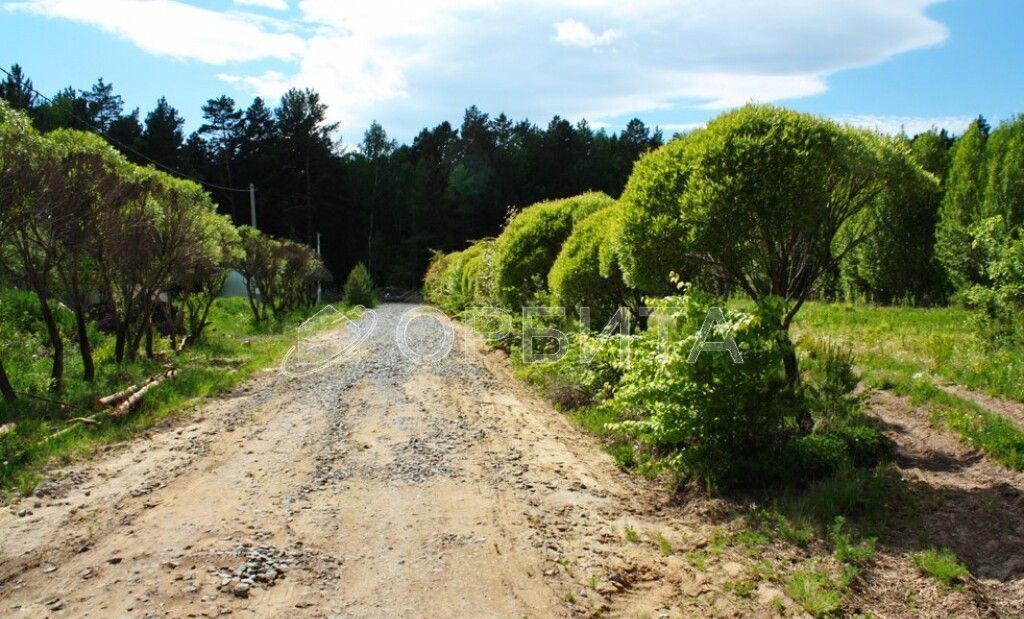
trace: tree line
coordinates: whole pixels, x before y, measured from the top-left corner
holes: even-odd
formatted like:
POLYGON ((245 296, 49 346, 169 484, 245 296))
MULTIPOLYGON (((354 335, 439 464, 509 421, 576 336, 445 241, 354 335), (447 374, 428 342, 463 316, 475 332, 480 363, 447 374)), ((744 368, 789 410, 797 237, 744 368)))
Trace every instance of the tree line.
MULTIPOLYGON (((326 107, 314 90, 292 89, 275 105, 257 97, 247 108, 226 95, 212 98, 202 107, 203 123, 194 133, 185 136, 183 116, 163 97, 144 117, 137 108, 128 112, 112 85, 100 79, 88 90, 66 88, 46 100, 35 93, 30 79, 16 64, 0 86, 0 96, 28 115, 42 134, 60 128, 97 129, 129 160, 141 165, 154 161, 216 186, 245 189, 252 182, 256 187, 258 229, 272 235, 314 245, 318 231, 323 236, 323 258, 333 273, 347 273, 357 262, 364 262, 378 284, 417 288, 432 250, 450 251, 461 246, 464 240, 495 235, 511 208, 594 189, 618 196, 638 155, 663 143, 662 134, 634 118, 621 132, 594 131, 584 120, 575 124, 557 116, 543 127, 526 120, 515 121, 503 114, 492 116, 474 107, 467 109, 460 126, 445 122, 423 130, 408 144, 397 144, 379 123, 373 123, 356 143, 342 144, 338 125, 329 121, 326 107)), ((249 223, 249 195, 209 187, 215 203, 237 225, 249 223)))
MULTIPOLYGON (((0 100, 0 285, 17 287, 35 293, 52 360, 51 390, 63 389, 66 336, 58 312, 70 311, 74 316, 73 340, 82 358, 83 380, 96 378, 89 324, 114 334, 113 360, 117 363, 154 356, 154 337, 168 337, 171 349, 179 352, 185 345, 202 337, 214 299, 220 294, 230 268, 241 270, 249 282, 255 320, 316 302, 316 285, 330 276, 311 247, 275 238, 251 228, 237 229, 226 215, 219 214, 209 194, 199 184, 132 163, 95 133, 62 128, 42 134, 34 129, 28 116, 0 100)), ((0 359, 0 392, 7 400, 17 397, 0 359)))
POLYGON ((571 395, 568 404, 584 399, 610 421, 604 428, 646 446, 642 457, 666 458, 665 464, 714 485, 801 480, 834 474, 848 464, 872 467, 885 453, 885 438, 852 407, 853 355, 833 345, 798 352, 789 331, 802 307, 811 299, 840 296, 940 304, 953 299, 975 309, 985 346, 1019 348, 1024 341, 1024 120, 1015 117, 989 132, 983 120, 976 121, 958 142, 939 130, 914 137, 887 136, 779 107, 747 104, 640 157, 619 199, 595 192, 530 205, 514 215, 496 238, 479 239, 460 251, 435 254, 424 278, 426 299, 480 327, 493 343, 524 354, 511 356, 527 366, 539 347, 547 363, 523 371, 571 395), (711 342, 731 341, 743 363, 720 352, 692 356, 710 325, 711 342), (595 337, 610 319, 622 337, 595 337), (750 301, 750 311, 727 303, 732 296, 750 301), (657 312, 649 325, 639 307, 657 312), (595 323, 579 327, 588 315, 595 323))

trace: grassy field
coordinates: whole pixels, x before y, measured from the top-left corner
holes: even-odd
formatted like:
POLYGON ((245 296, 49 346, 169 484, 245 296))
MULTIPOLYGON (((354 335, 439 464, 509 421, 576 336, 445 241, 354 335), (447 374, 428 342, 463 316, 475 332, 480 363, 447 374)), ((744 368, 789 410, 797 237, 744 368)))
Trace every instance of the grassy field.
POLYGON ((1011 469, 1024 470, 1024 432, 1014 421, 945 390, 940 386, 951 383, 996 396, 1024 402, 1024 350, 1006 346, 996 346, 979 338, 970 312, 954 308, 909 308, 838 304, 811 303, 801 310, 794 331, 799 342, 829 338, 842 342, 852 348, 864 381, 869 387, 889 389, 898 395, 907 396, 916 404, 928 404, 935 426, 948 428, 1011 469))
POLYGON ((203 339, 174 356, 163 339, 156 346, 156 358, 118 365, 112 361, 113 337, 94 331, 97 377, 92 385, 81 380, 81 362, 73 341, 66 344, 66 385, 63 393, 55 394, 45 391, 51 363, 43 341, 39 338, 29 298, 7 292, 2 299, 4 311, 0 316, 5 335, 4 362, 15 388, 23 395, 13 404, 1 402, 0 423, 16 422, 16 429, 0 438, 0 492, 30 492, 44 468, 87 456, 103 445, 123 441, 205 397, 226 391, 255 372, 278 362, 295 340, 295 327, 315 311, 297 312, 278 320, 255 324, 245 299, 218 299, 211 312, 211 322, 203 339), (100 416, 98 424, 78 423, 70 431, 48 442, 44 439, 69 426, 71 419, 95 415, 94 400, 157 374, 172 363, 179 373, 146 395, 140 406, 126 417, 115 420, 100 416))

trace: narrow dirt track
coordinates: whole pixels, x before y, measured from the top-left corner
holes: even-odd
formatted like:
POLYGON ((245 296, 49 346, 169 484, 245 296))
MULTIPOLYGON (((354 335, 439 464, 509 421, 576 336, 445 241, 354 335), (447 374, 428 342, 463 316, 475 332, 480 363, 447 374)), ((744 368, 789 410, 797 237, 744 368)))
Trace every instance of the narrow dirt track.
MULTIPOLYGON (((648 545, 623 542, 623 528, 663 527, 677 547, 704 543, 679 510, 653 515, 665 494, 617 470, 609 456, 556 412, 517 384, 500 354, 487 352, 479 338, 456 325, 453 351, 435 364, 405 359, 394 338, 403 314, 415 307, 392 305, 379 308, 374 333, 335 365, 296 379, 269 371, 228 396, 206 404, 130 444, 117 446, 92 463, 65 469, 30 496, 0 513, 0 616, 210 616, 231 613, 247 616, 417 616, 536 617, 611 612, 631 615, 662 610, 687 586, 699 594, 702 581, 678 557, 661 557, 648 545)), ((414 352, 435 353, 445 337, 437 320, 416 319, 408 327, 405 340, 414 352)), ((342 334, 331 330, 313 338, 321 344, 342 334)))

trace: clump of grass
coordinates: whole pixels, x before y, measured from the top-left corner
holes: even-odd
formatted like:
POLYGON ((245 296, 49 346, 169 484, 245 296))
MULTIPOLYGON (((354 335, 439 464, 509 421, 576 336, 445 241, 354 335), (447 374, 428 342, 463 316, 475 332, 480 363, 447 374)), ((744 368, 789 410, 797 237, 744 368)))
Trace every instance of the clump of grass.
POLYGON ((877 538, 868 538, 858 542, 854 542, 850 533, 845 530, 845 518, 838 516, 829 529, 829 539, 832 546, 835 559, 841 563, 859 566, 864 566, 874 561, 877 538))
MULTIPOLYGON (((889 500, 896 490, 893 480, 884 468, 866 469, 844 467, 835 474, 812 485, 804 492, 784 498, 780 503, 780 510, 797 523, 813 523, 821 532, 833 523, 837 517, 858 519, 872 526, 880 526, 889 515, 889 500)), ((798 531, 797 536, 804 535, 798 531)))
POLYGON ((734 536, 733 541, 740 546, 744 554, 748 556, 753 556, 759 553, 761 549, 772 540, 768 532, 759 528, 751 528, 740 532, 734 536))
POLYGON ((724 587, 729 590, 730 590, 736 595, 744 598, 749 597, 751 593, 755 588, 757 583, 752 579, 742 579, 725 583, 724 587))
POLYGON ((842 592, 825 571, 810 569, 801 569, 792 573, 785 585, 785 593, 811 615, 815 617, 825 617, 830 616, 841 608, 844 596, 842 592))
POLYGON ((970 575, 967 567, 959 561, 955 554, 947 549, 937 549, 933 548, 911 554, 911 561, 916 568, 923 573, 934 578, 947 587, 961 583, 970 575))
POLYGON ((708 554, 703 551, 689 551, 684 554, 686 561, 698 571, 703 572, 707 570, 707 564, 708 554))
POLYGON ((659 531, 656 535, 656 541, 659 547, 659 552, 664 556, 672 555, 673 549, 671 542, 659 531))

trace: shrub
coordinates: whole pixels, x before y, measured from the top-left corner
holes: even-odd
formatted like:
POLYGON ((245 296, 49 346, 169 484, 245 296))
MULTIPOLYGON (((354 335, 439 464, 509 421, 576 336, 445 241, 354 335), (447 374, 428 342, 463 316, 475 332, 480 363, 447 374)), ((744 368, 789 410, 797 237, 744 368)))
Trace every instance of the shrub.
POLYGON ((589 307, 592 328, 601 329, 620 307, 629 308, 634 319, 638 317, 639 308, 642 302, 639 293, 624 282, 619 262, 618 239, 621 232, 621 206, 617 204, 593 213, 579 222, 563 245, 548 275, 548 281, 555 305, 571 308, 589 307))
POLYGON ((802 373, 811 407, 816 413, 816 428, 826 427, 836 420, 848 416, 855 407, 855 399, 852 395, 859 382, 859 378, 853 368, 854 358, 850 348, 830 339, 823 342, 813 342, 807 346, 807 354, 802 373))
POLYGON ((736 364, 726 352, 703 352, 694 364, 687 360, 714 299, 689 289, 684 295, 655 302, 656 326, 634 338, 628 358, 622 361, 623 375, 612 402, 624 420, 614 427, 634 437, 651 449, 666 456, 665 464, 712 486, 731 486, 747 480, 766 452, 776 453, 787 437, 787 429, 793 425, 794 411, 787 405, 782 370, 782 345, 777 327, 779 308, 766 303, 753 314, 734 311, 725 312, 726 324, 716 325, 713 339, 720 340, 727 334, 734 338, 744 358, 742 364, 736 364))
POLYGON ((983 334, 996 344, 1011 344, 1024 342, 1024 319, 1021 311, 1024 307, 1024 238, 1019 231, 1007 226, 1002 216, 996 216, 982 221, 971 228, 972 246, 977 254, 982 256, 986 280, 985 284, 977 284, 966 291, 965 298, 969 305, 976 309, 983 329, 983 334))
POLYGON ((369 308, 374 306, 377 301, 374 290, 374 285, 368 270, 362 262, 356 264, 350 272, 345 283, 343 291, 343 302, 348 305, 353 306, 360 305, 369 308))
POLYGON ((922 304, 942 303, 945 299, 945 283, 941 268, 934 257, 935 231, 942 192, 935 178, 928 174, 922 174, 916 163, 905 157, 890 161, 888 173, 894 179, 890 190, 879 196, 877 207, 865 213, 864 217, 875 220, 870 224, 877 232, 853 250, 841 264, 842 279, 847 297, 863 298, 882 303, 895 303, 905 299, 922 304))
POLYGON ((444 280, 450 261, 450 255, 439 251, 433 251, 428 268, 424 277, 424 281, 422 291, 423 296, 426 301, 435 305, 443 307, 443 288, 444 280))
POLYGON ((704 285, 711 282, 706 269, 690 255, 689 250, 682 242, 686 237, 679 216, 679 198, 683 193, 692 170, 685 158, 687 144, 698 131, 686 136, 678 137, 663 147, 648 153, 637 161, 622 196, 622 223, 621 256, 623 273, 627 284, 645 293, 656 295, 672 294, 675 290, 669 274, 676 272, 686 281, 704 285))
MULTIPOLYGON (((906 145, 860 129, 838 125, 826 119, 770 106, 748 105, 715 118, 707 127, 652 153, 639 162, 621 199, 628 204, 624 236, 626 280, 642 289, 667 278, 666 266, 683 270, 684 280, 701 277, 687 274, 692 259, 712 269, 720 290, 740 290, 759 303, 771 298, 783 299, 784 309, 778 327, 786 334, 793 318, 824 277, 835 270, 838 260, 875 232, 873 217, 863 215, 877 207, 879 196, 906 182, 892 171, 899 169, 935 183, 912 159, 906 145)), ((791 345, 783 351, 787 379, 794 387, 799 381, 797 358, 791 345)))
POLYGON ((572 232, 574 224, 592 213, 613 203, 613 199, 602 193, 589 193, 574 197, 535 204, 524 209, 516 215, 497 239, 494 248, 494 290, 497 301, 516 311, 528 304, 533 296, 547 288, 547 277, 562 245, 572 232))

